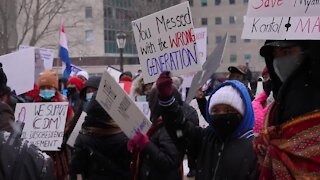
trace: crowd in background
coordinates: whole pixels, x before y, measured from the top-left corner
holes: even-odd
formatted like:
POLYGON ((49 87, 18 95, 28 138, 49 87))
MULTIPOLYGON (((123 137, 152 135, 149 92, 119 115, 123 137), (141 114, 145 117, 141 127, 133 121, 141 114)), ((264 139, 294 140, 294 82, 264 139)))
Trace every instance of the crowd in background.
POLYGON ((150 119, 152 126, 145 135, 138 131, 131 140, 126 136, 112 117, 95 101, 101 77, 91 76, 85 71, 81 71, 68 79, 59 79, 56 71, 46 70, 40 73, 33 89, 17 97, 7 85, 7 78, 1 66, 0 79, 0 140, 0 179, 79 179, 97 180, 102 179, 123 180, 127 179, 148 180, 164 179, 177 180, 183 179, 182 162, 187 154, 190 171, 187 176, 200 180, 225 179, 315 179, 320 178, 320 115, 319 111, 320 107, 320 62, 317 48, 320 44, 318 41, 281 41, 267 40, 259 53, 265 58, 266 66, 261 75, 263 91, 257 94, 250 70, 246 65, 228 67, 229 74, 224 82, 220 82, 213 76, 206 85, 199 88, 195 96, 200 113, 184 101, 181 93, 183 78, 174 76, 169 72, 162 72, 155 83, 144 83, 141 72, 134 76, 129 72, 123 72, 118 80, 126 93, 135 101, 147 101, 151 112, 150 119), (19 127, 14 118, 15 104, 27 102, 69 102, 63 142, 59 151, 50 151, 42 152, 32 145, 20 138, 19 127), (87 113, 74 147, 65 144, 83 112, 87 113), (203 116, 209 125, 206 129, 199 126, 199 116, 203 116))

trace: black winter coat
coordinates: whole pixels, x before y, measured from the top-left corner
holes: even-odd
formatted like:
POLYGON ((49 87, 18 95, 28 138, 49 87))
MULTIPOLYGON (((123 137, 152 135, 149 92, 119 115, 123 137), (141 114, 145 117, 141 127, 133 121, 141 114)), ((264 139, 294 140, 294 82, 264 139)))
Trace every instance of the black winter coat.
POLYGON ((178 103, 174 103, 169 107, 162 107, 162 114, 168 128, 174 128, 177 132, 182 130, 185 143, 197 159, 197 169, 196 180, 219 180, 232 179, 243 180, 258 179, 258 172, 257 159, 253 150, 252 139, 254 138, 244 139, 232 139, 221 141, 211 128, 211 127, 204 129, 194 126, 194 124, 187 120, 187 117, 184 117, 181 107, 178 103), (176 121, 170 121, 170 119, 176 119, 176 121))
POLYGON ((154 133, 151 137, 149 143, 145 146, 140 155, 140 162, 138 178, 140 180, 181 180, 182 176, 181 167, 184 153, 182 148, 180 151, 175 143, 175 137, 171 137, 166 129, 162 124, 154 133))
POLYGON ((119 180, 128 180, 130 177, 130 168, 131 154, 127 150, 127 145, 128 139, 123 132, 118 134, 101 137, 90 136, 90 135, 79 134, 76 140, 74 147, 74 152, 72 156, 71 171, 76 174, 82 174, 89 180, 102 180, 106 179, 119 180))
POLYGON ((20 139, 20 137, 6 132, 0 132, 0 179, 3 180, 54 180, 53 167, 53 163, 50 157, 44 153, 43 153, 35 146, 29 143, 28 141, 20 139))

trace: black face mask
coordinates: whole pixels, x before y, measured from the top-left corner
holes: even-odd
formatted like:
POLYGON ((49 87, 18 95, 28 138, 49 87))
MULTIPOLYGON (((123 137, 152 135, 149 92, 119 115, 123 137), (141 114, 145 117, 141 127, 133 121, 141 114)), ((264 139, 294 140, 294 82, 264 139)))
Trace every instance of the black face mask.
POLYGON ((67 92, 68 97, 71 96, 75 95, 77 91, 76 88, 67 88, 68 91, 67 92))
POLYGON ((272 80, 270 80, 272 79, 268 80, 264 82, 263 83, 263 88, 267 95, 268 96, 269 96, 271 91, 272 91, 272 80))
POLYGON ((237 129, 240 124, 242 120, 242 116, 238 113, 230 113, 226 114, 217 114, 211 115, 211 120, 214 122, 212 123, 215 130, 221 138, 225 139, 226 138, 230 136, 237 129))

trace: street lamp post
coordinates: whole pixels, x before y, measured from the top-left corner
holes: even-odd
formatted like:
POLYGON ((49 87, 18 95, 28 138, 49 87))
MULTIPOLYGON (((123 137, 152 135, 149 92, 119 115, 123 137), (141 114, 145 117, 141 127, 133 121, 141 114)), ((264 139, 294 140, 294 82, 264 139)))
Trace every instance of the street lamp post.
POLYGON ((116 37, 117 45, 120 51, 120 71, 123 72, 123 52, 125 47, 126 41, 126 34, 124 32, 120 32, 116 34, 116 37))

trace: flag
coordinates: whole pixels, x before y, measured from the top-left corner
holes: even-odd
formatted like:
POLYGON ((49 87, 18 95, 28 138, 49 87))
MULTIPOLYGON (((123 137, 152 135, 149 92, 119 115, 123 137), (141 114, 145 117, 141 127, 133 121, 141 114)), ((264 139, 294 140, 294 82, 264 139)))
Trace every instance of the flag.
POLYGON ((69 56, 69 52, 67 42, 67 38, 65 32, 64 27, 65 26, 61 25, 60 34, 60 43, 59 56, 61 60, 64 64, 65 65, 65 69, 63 73, 63 77, 68 78, 69 78, 71 71, 71 62, 69 56))

